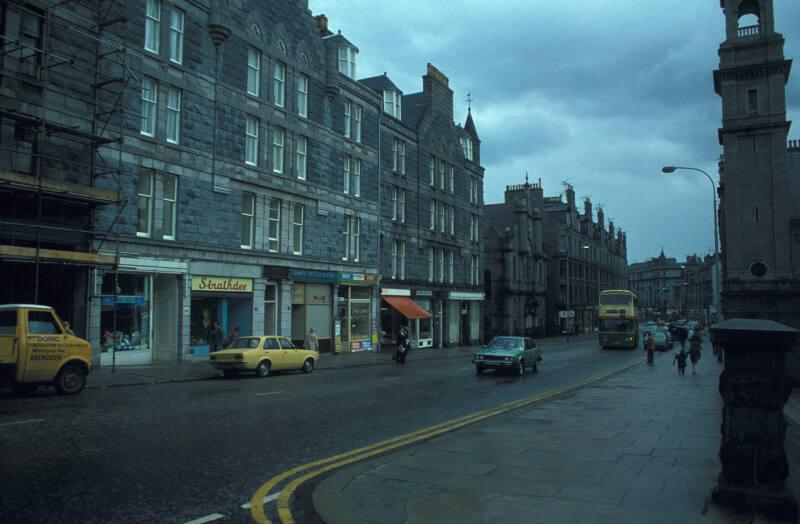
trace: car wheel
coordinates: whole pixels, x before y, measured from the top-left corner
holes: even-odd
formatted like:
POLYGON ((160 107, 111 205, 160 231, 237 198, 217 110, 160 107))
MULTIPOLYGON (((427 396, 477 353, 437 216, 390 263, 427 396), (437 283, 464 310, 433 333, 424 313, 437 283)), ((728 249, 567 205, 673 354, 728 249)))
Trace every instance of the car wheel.
POLYGON ((313 359, 309 358, 305 360, 305 361, 302 368, 303 373, 310 373, 312 372, 314 368, 314 364, 313 359))
POLYGON ((263 378, 268 376, 270 371, 270 363, 267 361, 263 361, 258 364, 256 371, 256 375, 263 378))
POLYGON ((520 359, 516 368, 516 376, 520 376, 524 375, 525 369, 525 364, 524 359, 520 359))
POLYGON ((234 370, 223 370, 223 374, 224 378, 229 379, 235 378, 237 374, 238 373, 234 370))
POLYGON ((479 365, 477 365, 475 366, 476 370, 476 374, 480 375, 483 374, 484 370, 484 367, 479 365))
POLYGON ((60 395, 74 395, 78 393, 84 388, 86 381, 86 375, 83 369, 77 365, 66 365, 58 374, 55 381, 55 388, 60 395))

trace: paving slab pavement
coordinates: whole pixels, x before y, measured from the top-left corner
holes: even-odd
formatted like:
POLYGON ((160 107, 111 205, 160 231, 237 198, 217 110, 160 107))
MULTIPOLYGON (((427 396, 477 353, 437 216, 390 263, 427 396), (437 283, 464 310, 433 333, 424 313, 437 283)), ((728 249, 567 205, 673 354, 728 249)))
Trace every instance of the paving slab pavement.
MULTIPOLYGON (((657 355, 654 367, 642 365, 561 396, 490 419, 401 450, 338 470, 315 486, 312 499, 318 516, 326 524, 453 523, 520 522, 647 523, 703 522, 708 523, 770 522, 759 515, 737 514, 711 504, 710 495, 721 469, 718 457, 722 403, 717 387, 722 366, 713 356, 707 341, 696 374, 679 375, 672 363, 674 351, 657 355)), ((800 428, 792 422, 786 439, 791 471, 800 471, 800 428)))

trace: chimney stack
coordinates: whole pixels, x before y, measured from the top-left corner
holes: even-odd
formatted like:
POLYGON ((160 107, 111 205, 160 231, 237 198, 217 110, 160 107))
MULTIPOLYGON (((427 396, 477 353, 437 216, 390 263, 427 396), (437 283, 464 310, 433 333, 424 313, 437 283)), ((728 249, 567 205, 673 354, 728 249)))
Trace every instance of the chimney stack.
POLYGON ((328 20, 326 14, 321 14, 314 17, 315 23, 321 34, 325 35, 328 34, 328 20))

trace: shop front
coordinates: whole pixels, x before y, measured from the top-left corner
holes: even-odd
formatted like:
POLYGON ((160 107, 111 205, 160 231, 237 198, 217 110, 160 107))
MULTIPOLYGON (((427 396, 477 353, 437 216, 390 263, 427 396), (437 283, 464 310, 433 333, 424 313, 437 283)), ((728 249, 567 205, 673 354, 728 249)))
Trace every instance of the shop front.
POLYGON ((281 326, 285 323, 290 327, 287 320, 281 317, 289 315, 281 315, 282 308, 281 306, 287 302, 281 299, 283 290, 287 290, 287 294, 291 289, 292 269, 287 267, 277 266, 263 266, 262 275, 265 281, 263 316, 263 335, 276 335, 285 336, 290 334, 286 331, 282 330, 281 326))
POLYGON ((102 275, 100 306, 100 366, 144 364, 150 363, 152 358, 153 335, 152 331, 153 275, 143 274, 110 272, 102 275))
POLYGON ((451 291, 448 295, 447 309, 448 345, 460 345, 464 346, 480 344, 480 305, 484 298, 484 292, 451 291))
POLYGON ((212 348, 214 323, 218 322, 223 334, 223 339, 238 327, 241 336, 252 335, 253 295, 253 279, 203 275, 193 275, 191 282, 190 339, 190 354, 195 358, 205 358, 212 348))
POLYGON ((382 345, 389 346, 395 346, 400 327, 407 326, 409 335, 411 339, 412 347, 419 348, 432 347, 433 343, 431 304, 430 295, 426 295, 425 292, 417 292, 413 298, 410 290, 402 289, 382 288, 381 293, 380 315, 381 325, 381 337, 382 345))
POLYGON ((338 280, 338 272, 330 271, 303 269, 292 269, 291 276, 293 281, 291 300, 291 338, 294 344, 299 345, 304 343, 310 329, 314 329, 318 339, 320 352, 330 352, 333 348, 333 289, 338 280))
POLYGON ((335 351, 353 352, 364 351, 376 351, 379 347, 378 332, 377 297, 380 280, 378 275, 354 273, 340 273, 337 300, 337 318, 338 326, 335 331, 335 351))

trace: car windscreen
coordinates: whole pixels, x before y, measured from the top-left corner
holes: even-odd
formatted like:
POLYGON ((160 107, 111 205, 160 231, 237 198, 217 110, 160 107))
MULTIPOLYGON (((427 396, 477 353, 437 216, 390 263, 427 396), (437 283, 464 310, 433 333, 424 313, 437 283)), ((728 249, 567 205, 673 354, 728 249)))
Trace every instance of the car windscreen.
POLYGON ((496 337, 491 340, 487 346, 488 348, 499 349, 523 349, 523 343, 522 339, 506 337, 496 337))
POLYGON ((629 332, 633 331, 633 321, 626 319, 602 319, 600 321, 599 330, 605 332, 629 332))
POLYGON ((256 338, 237 338, 229 348, 230 349, 254 349, 258 347, 260 339, 256 338))

